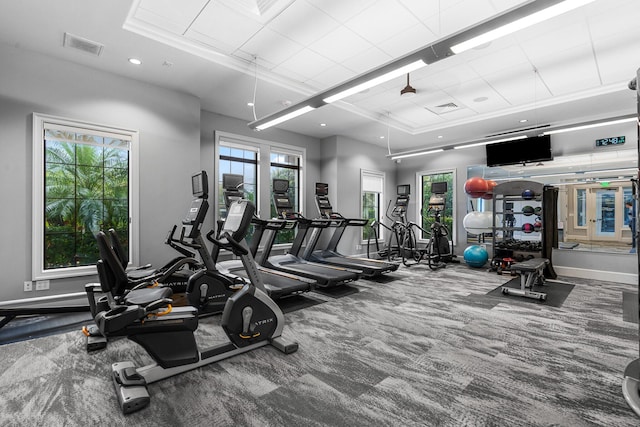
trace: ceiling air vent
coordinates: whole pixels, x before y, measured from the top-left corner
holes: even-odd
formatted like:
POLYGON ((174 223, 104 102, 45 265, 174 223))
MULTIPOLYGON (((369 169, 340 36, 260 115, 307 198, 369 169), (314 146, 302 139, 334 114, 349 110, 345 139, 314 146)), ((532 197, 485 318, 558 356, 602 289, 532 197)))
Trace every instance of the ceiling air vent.
POLYGON ((485 138, 489 138, 494 137, 507 135, 515 133, 527 132, 536 130, 543 129, 550 127, 550 124, 543 124, 545 125, 540 125, 533 127, 522 128, 510 130, 485 136, 485 138))
POLYGON ((83 51, 96 56, 100 55, 104 47, 102 44, 80 37, 73 35, 69 33, 64 34, 63 46, 67 48, 71 48, 83 51))
POLYGON ((451 112, 456 111, 462 108, 462 107, 453 102, 450 102, 443 104, 433 107, 425 107, 425 108, 434 113, 439 115, 451 112))

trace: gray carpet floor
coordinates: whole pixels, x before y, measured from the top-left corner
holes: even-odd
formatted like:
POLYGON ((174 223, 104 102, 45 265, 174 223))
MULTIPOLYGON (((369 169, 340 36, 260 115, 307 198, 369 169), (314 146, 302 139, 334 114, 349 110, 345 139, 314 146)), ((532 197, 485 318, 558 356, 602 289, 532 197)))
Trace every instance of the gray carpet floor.
MULTIPOLYGON (((106 350, 87 355, 81 332, 72 332, 0 346, 3 370, 0 374, 0 426, 389 426, 638 426, 640 421, 626 405, 620 388, 625 365, 638 356, 638 324, 623 321, 622 293, 636 292, 636 286, 568 278, 560 278, 576 285, 560 308, 528 303, 516 297, 486 294, 510 278, 456 264, 435 272, 422 265, 400 270, 379 282, 360 280, 353 285, 360 291, 340 298, 313 294, 326 302, 286 314, 285 338, 300 342, 299 351, 288 356, 269 346, 150 385, 151 405, 140 412, 125 416, 120 413, 109 375, 112 362, 131 360, 140 365, 151 361, 141 348, 125 338, 111 342, 106 350)), ((204 318, 195 334, 203 347, 222 342, 225 338, 218 325, 219 317, 204 318)))

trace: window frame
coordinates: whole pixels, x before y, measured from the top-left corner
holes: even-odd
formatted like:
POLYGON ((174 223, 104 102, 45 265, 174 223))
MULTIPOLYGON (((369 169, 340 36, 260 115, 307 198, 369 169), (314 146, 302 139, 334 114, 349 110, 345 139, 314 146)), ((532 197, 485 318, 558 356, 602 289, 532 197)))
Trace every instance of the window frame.
MULTIPOLYGON (((227 137, 225 133, 216 139, 215 150, 215 174, 213 174, 214 201, 215 207, 215 220, 220 219, 219 216, 221 210, 220 201, 221 193, 220 195, 218 176, 221 158, 220 150, 221 146, 248 151, 254 151, 256 154, 256 171, 255 194, 256 215, 260 216, 260 185, 261 181, 260 176, 261 148, 259 145, 250 143, 244 144, 233 137, 227 137)), ((252 164, 254 162, 246 162, 252 164)))
MULTIPOLYGON (((456 243, 457 233, 457 220, 456 216, 457 208, 456 204, 457 192, 457 172, 456 168, 449 168, 445 169, 422 171, 416 173, 415 185, 417 190, 416 192, 415 213, 416 222, 420 225, 422 224, 422 216, 420 211, 423 207, 423 190, 422 183, 424 175, 452 174, 451 188, 447 190, 452 192, 452 205, 453 229, 449 230, 451 241, 456 243)), ((428 242, 429 240, 422 237, 422 232, 415 234, 419 235, 417 240, 420 242, 428 242)))
MULTIPOLYGON (((363 197, 365 192, 363 190, 363 184, 365 176, 371 176, 369 177, 380 178, 382 181, 382 192, 377 193, 378 195, 378 212, 376 220, 381 223, 383 220, 383 216, 382 205, 384 198, 384 193, 386 182, 386 177, 385 172, 373 170, 361 169, 360 178, 360 198, 359 205, 360 216, 362 216, 364 206, 363 203, 363 197)), ((365 227, 363 227, 360 234, 361 243, 367 243, 367 240, 364 239, 364 233, 365 227)), ((377 232, 378 236, 378 242, 384 242, 384 235, 381 235, 379 227, 377 232)))
POLYGON ((70 127, 98 135, 102 134, 106 136, 118 136, 129 141, 129 258, 131 264, 137 264, 139 257, 139 150, 139 131, 131 129, 38 113, 33 112, 32 125, 32 225, 32 280, 47 280, 87 276, 96 274, 95 265, 49 269, 44 269, 44 215, 45 175, 44 170, 45 155, 44 132, 48 125, 55 127, 70 127))

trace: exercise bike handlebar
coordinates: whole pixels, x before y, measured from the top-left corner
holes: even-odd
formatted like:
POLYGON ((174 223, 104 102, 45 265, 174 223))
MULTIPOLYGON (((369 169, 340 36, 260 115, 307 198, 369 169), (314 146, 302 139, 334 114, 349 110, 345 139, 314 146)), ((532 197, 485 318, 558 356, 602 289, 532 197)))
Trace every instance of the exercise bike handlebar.
POLYGON ((242 256, 248 254, 248 250, 235 240, 233 238, 229 232, 224 232, 219 240, 211 236, 215 233, 211 230, 206 236, 207 239, 218 246, 222 248, 231 250, 234 254, 242 256))

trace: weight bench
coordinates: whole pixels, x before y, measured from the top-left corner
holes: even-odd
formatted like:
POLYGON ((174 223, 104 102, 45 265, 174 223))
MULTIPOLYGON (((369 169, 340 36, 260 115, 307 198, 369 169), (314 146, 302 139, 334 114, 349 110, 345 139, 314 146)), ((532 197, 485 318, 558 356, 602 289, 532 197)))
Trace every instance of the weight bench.
POLYGON ((545 267, 551 262, 545 258, 534 258, 526 261, 512 264, 510 268, 512 272, 520 275, 520 289, 515 289, 502 286, 502 293, 506 295, 513 295, 536 299, 542 301, 546 300, 547 294, 530 290, 535 285, 543 285, 545 281, 544 272, 545 267))

